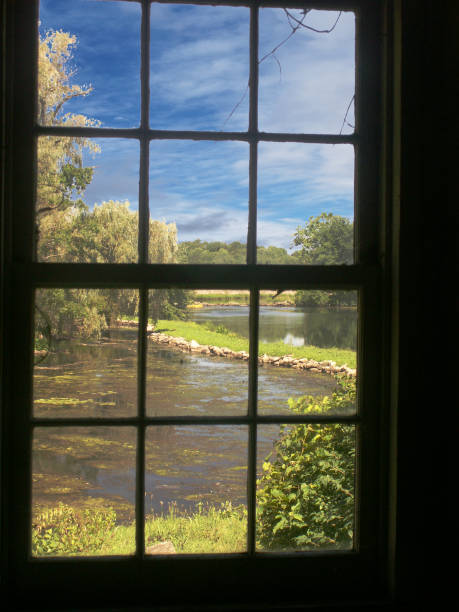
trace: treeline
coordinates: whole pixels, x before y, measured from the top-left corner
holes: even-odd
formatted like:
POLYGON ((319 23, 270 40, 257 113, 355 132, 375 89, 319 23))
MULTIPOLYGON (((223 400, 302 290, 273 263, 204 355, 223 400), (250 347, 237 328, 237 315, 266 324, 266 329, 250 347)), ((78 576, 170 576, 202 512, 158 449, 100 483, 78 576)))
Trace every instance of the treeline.
MULTIPOLYGON (((236 241, 228 243, 220 241, 206 242, 198 239, 193 241, 184 241, 178 244, 177 258, 179 263, 202 264, 208 263, 215 264, 245 264, 247 259, 247 249, 246 244, 236 241)), ((302 262, 295 253, 289 254, 286 249, 274 246, 261 246, 257 248, 257 262, 260 264, 271 264, 275 265, 284 264, 297 264, 302 262)))

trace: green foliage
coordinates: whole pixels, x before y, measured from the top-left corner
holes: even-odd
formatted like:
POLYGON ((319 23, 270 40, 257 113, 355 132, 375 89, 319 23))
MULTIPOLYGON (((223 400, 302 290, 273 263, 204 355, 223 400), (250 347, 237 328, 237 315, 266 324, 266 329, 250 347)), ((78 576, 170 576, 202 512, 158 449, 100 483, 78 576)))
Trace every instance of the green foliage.
MULTIPOLYGON (((310 217, 304 227, 298 227, 294 236, 294 246, 302 247, 295 254, 301 263, 312 265, 340 265, 353 263, 353 246, 354 234, 352 221, 344 217, 325 212, 316 217, 310 217)), ((356 306, 356 293, 347 291, 301 290, 296 293, 295 302, 297 306, 356 306)))
POLYGON ((203 324, 204 327, 210 331, 213 331, 220 334, 227 335, 232 335, 237 336, 222 324, 217 324, 210 321, 208 321, 203 324))
POLYGON ((340 265, 353 263, 353 223, 348 218, 324 212, 316 217, 310 217, 304 227, 298 227, 294 236, 294 245, 301 247, 298 256, 302 263, 313 265, 340 265))
POLYGON ((149 310, 152 321, 155 325, 159 318, 167 320, 186 320, 188 316, 187 307, 190 301, 189 295, 185 290, 177 288, 172 289, 158 290, 150 290, 149 295, 149 310))
MULTIPOLYGON (((181 263, 192 263, 196 264, 203 263, 226 264, 245 264, 247 247, 246 244, 235 241, 230 243, 222 242, 207 242, 199 240, 192 241, 184 241, 179 244, 178 253, 178 261, 181 263)), ((265 247, 257 247, 257 259, 260 264, 282 264, 297 263, 285 249, 273 246, 265 247)))
MULTIPOLYGON (((352 548, 354 521, 354 490, 355 434, 353 426, 344 424, 318 424, 310 423, 282 427, 279 439, 275 442, 273 453, 263 464, 263 473, 259 481, 257 522, 258 530, 257 535, 262 548, 270 550, 334 548, 352 548)), ((295 400, 289 398, 289 405, 292 411, 301 414, 346 414, 355 404, 355 382, 342 380, 339 384, 338 390, 331 395, 318 399, 308 396, 295 400)))
POLYGON ((53 556, 83 554, 92 554, 99 551, 112 533, 115 526, 116 514, 111 508, 103 511, 97 510, 77 510, 61 503, 57 507, 41 513, 34 521, 32 527, 32 555, 37 556, 53 556))
POLYGON ((108 201, 94 206, 92 211, 85 209, 69 219, 68 230, 66 234, 67 240, 65 247, 66 261, 98 263, 128 263, 137 261, 137 251, 138 217, 137 212, 130 210, 129 202, 122 202, 108 201))
MULTIPOLYGON (((44 511, 33 521, 32 532, 32 555, 37 556, 110 555, 133 554, 135 545, 135 524, 116 525, 116 514, 111 508, 105 511, 95 510, 80 510, 61 504, 56 508, 44 511)), ((199 503, 194 511, 179 510, 176 503, 170 503, 166 513, 146 516, 145 526, 146 546, 166 540, 171 541, 178 553, 240 552, 246 550, 247 509, 243 506, 234 506, 228 501, 218 505, 199 503)))
POLYGON ((100 290, 78 289, 62 289, 49 290, 39 289, 36 293, 36 313, 35 322, 36 336, 48 338, 50 344, 57 339, 72 337, 81 337, 86 338, 91 337, 100 338, 107 325, 105 314, 108 307, 106 291, 100 290))

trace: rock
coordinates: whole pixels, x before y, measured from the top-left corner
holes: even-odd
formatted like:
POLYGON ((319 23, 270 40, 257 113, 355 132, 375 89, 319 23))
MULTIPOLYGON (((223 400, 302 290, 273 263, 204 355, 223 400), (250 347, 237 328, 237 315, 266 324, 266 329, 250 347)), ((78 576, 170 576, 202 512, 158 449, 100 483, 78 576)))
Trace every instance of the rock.
POLYGON ((189 344, 190 348, 193 349, 200 348, 200 346, 198 342, 193 339, 192 339, 190 343, 189 344))
POLYGON ((161 554, 175 554, 176 552, 174 545, 171 541, 161 541, 163 542, 158 542, 150 546, 146 547, 145 553, 150 555, 161 554))

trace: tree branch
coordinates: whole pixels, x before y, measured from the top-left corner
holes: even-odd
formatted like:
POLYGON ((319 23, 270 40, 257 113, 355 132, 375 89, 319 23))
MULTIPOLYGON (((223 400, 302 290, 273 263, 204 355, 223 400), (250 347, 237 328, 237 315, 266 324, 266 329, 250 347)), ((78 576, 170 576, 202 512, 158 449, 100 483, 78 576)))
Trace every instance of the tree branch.
MULTIPOLYGON (((344 126, 346 123, 347 117, 352 104, 354 102, 355 98, 355 94, 354 94, 351 99, 346 110, 345 116, 344 116, 340 131, 339 130, 339 135, 341 135, 343 130, 344 126)), ((352 124, 347 123, 347 125, 348 125, 353 128, 354 126, 350 125, 352 124)))
POLYGON ((341 10, 332 27, 328 29, 320 30, 308 25, 303 22, 307 14, 311 9, 304 9, 304 13, 303 17, 300 21, 293 15, 289 11, 289 10, 284 8, 283 10, 287 16, 290 24, 290 19, 297 23, 298 27, 302 27, 311 31, 318 33, 331 33, 335 28, 341 16, 342 12, 341 10))

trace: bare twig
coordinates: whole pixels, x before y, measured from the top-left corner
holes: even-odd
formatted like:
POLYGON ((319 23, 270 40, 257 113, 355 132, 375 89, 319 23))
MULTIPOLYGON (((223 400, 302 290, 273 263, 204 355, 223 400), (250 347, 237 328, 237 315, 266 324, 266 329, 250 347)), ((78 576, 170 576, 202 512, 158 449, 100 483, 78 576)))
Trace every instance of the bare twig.
MULTIPOLYGON (((259 65, 271 56, 277 63, 279 68, 280 80, 282 76, 282 67, 276 55, 275 55, 278 49, 288 42, 293 35, 302 27, 317 33, 331 33, 335 28, 341 16, 342 11, 340 11, 333 25, 328 29, 320 30, 307 25, 304 22, 308 14, 312 9, 303 9, 303 14, 301 19, 297 19, 290 11, 284 8, 283 10, 285 14, 291 30, 288 36, 279 43, 270 51, 263 56, 258 62, 259 65)), ((243 94, 239 101, 235 104, 222 125, 221 131, 242 103, 246 97, 250 87, 250 79, 243 94)), ((344 120, 346 120, 347 114, 344 120)), ((343 129, 344 123, 341 129, 343 129)))
POLYGON ((346 110, 345 116, 344 116, 340 131, 339 130, 339 135, 341 135, 345 124, 349 125, 352 128, 354 128, 354 126, 347 122, 347 117, 352 104, 353 103, 355 98, 355 94, 354 94, 351 99, 346 110))
MULTIPOLYGON (((269 52, 259 59, 258 64, 259 65, 269 57, 273 57, 277 63, 280 71, 280 77, 282 74, 282 69, 280 63, 278 59, 275 55, 276 51, 290 39, 295 33, 299 29, 300 25, 293 26, 289 20, 289 24, 292 30, 288 36, 277 45, 269 52)), ((244 100, 250 87, 250 79, 243 94, 239 101, 235 104, 222 125, 221 130, 222 130, 238 108, 244 100)), ((306 16, 306 13, 303 18, 303 20, 306 16)))
POLYGON ((335 28, 342 14, 342 11, 339 12, 338 16, 335 21, 331 28, 322 30, 317 29, 304 23, 303 22, 307 14, 311 9, 304 9, 303 13, 303 17, 300 21, 293 15, 288 11, 290 10, 283 8, 284 11, 288 18, 290 24, 290 19, 297 23, 299 27, 303 27, 304 28, 317 33, 331 33, 335 28))
POLYGON ((250 81, 249 81, 243 94, 239 101, 234 105, 231 111, 223 123, 220 131, 222 131, 225 126, 237 109, 242 103, 244 100, 246 96, 248 91, 249 91, 250 81))
POLYGON ((288 18, 289 24, 292 30, 289 35, 278 44, 269 52, 262 57, 257 64, 261 64, 264 61, 270 56, 275 54, 275 52, 289 40, 303 24, 303 20, 307 17, 305 13, 302 20, 298 21, 298 25, 293 26, 288 18))

